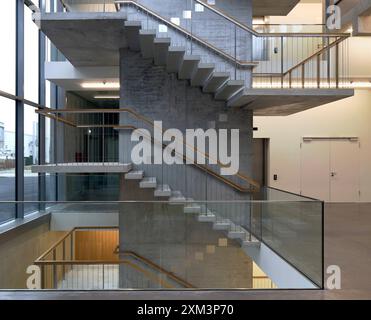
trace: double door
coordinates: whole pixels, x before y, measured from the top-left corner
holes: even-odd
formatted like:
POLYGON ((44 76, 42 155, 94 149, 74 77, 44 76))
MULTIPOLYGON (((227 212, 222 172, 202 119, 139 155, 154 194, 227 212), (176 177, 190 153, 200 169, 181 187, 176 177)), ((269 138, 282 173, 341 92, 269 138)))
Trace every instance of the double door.
POLYGON ((358 202, 360 199, 360 166, 359 161, 360 145, 357 138, 348 138, 344 139, 334 138, 323 138, 319 139, 304 139, 301 146, 301 194, 328 202, 358 202))

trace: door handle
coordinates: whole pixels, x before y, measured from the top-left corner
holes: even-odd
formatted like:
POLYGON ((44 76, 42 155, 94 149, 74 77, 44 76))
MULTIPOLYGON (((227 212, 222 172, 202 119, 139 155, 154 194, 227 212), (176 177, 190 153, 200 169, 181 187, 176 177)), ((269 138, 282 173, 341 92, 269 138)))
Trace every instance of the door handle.
POLYGON ((336 172, 331 172, 331 177, 335 177, 336 176, 336 172))

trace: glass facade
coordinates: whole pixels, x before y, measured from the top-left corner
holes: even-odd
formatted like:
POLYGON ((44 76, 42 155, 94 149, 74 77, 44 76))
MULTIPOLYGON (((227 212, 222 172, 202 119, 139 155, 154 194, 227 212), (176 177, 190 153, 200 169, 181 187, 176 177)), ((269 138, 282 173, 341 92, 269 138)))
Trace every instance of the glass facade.
MULTIPOLYGON (((0 97, 0 175, 0 201, 15 201, 15 101, 4 97, 0 97)), ((16 46, 15 48, 16 28, 15 1, 6 1, 2 8, 3 16, 0 23, 0 40, 2 44, 2 48, 0 51, 0 68, 1 72, 0 79, 0 90, 11 94, 15 93, 16 46)), ((8 204, 3 206, 0 212, 0 223, 13 219, 15 215, 15 209, 13 205, 8 204)))
MULTIPOLYGON (((0 104, 1 108, 0 117, 0 201, 15 201, 15 101, 1 97, 0 98, 0 104)), ((3 206, 0 212, 0 223, 14 218, 15 214, 14 206, 9 204, 5 207, 3 206)))
MULTIPOLYGON (((38 189, 38 173, 32 173, 31 169, 32 165, 36 165, 39 161, 38 156, 38 116, 35 112, 35 110, 33 107, 25 105, 24 110, 25 117, 24 126, 24 201, 38 201, 39 196, 38 189)), ((38 209, 38 206, 26 204, 24 208, 25 214, 29 213, 38 209)))
POLYGON ((25 99, 35 102, 39 102, 39 95, 38 91, 39 83, 39 31, 38 27, 32 20, 32 11, 25 5, 24 12, 24 95, 25 99))
MULTIPOLYGON (((35 112, 36 108, 33 104, 40 104, 50 107, 51 95, 51 83, 40 78, 40 57, 44 56, 40 50, 39 42, 41 35, 38 27, 32 20, 32 10, 21 0, 15 1, 5 1, 2 7, 3 17, 0 23, 0 39, 2 46, 0 53, 0 153, 0 201, 7 201, 7 204, 2 204, 0 214, 0 224, 16 218, 20 218, 39 209, 38 205, 29 203, 17 209, 16 201, 23 201, 55 200, 55 193, 56 177, 46 176, 40 176, 31 170, 32 165, 51 161, 53 151, 51 147, 53 126, 49 120, 45 120, 45 129, 39 133, 39 115, 35 112), (22 147, 23 159, 16 158, 16 149, 20 143, 22 147), (45 158, 39 159, 43 153, 39 149, 41 138, 45 143, 41 144, 45 149, 45 158), (17 119, 17 105, 22 107, 24 116, 17 119), (44 185, 47 192, 41 196, 40 185, 44 185), (23 144, 20 140, 16 141, 22 137, 17 134, 23 127, 23 144), (23 163, 24 169, 19 166, 17 171, 17 163, 23 163), (24 51, 17 52, 17 40, 18 38, 19 49, 24 51), (44 93, 45 91, 45 96, 39 96, 44 93), (19 77, 17 82, 17 71, 19 77)), ((50 51, 46 48, 41 48, 46 54, 50 51)), ((46 41, 46 46, 50 46, 50 41, 46 41)), ((38 6, 38 0, 33 2, 38 6)))

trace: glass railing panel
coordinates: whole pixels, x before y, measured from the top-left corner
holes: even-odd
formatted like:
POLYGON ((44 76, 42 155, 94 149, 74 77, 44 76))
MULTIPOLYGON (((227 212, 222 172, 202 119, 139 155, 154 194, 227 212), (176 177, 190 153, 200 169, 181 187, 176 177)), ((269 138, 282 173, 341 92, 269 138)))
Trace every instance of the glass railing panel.
MULTIPOLYGON (((314 287, 322 287, 323 241, 323 208, 321 202, 308 200, 286 201, 282 200, 270 201, 195 201, 181 199, 166 201, 84 201, 37 202, 32 204, 45 209, 39 213, 50 213, 52 222, 49 231, 45 230, 35 239, 29 239, 29 243, 43 239, 41 249, 37 247, 29 250, 35 265, 41 268, 41 288, 46 289, 73 290, 150 289, 240 289, 265 288, 280 287, 280 280, 274 275, 254 274, 254 261, 249 251, 252 245, 257 251, 265 246, 289 265, 295 268, 314 287), (266 279, 257 285, 257 279, 266 279)), ((20 268, 15 269, 11 277, 26 277, 20 270, 29 266, 20 258, 20 268)), ((10 205, 18 206, 26 203, 1 203, 1 212, 10 205)), ((122 195, 130 198, 130 193, 139 194, 133 186, 122 195)), ((12 262, 4 257, 1 262, 3 268, 12 262)), ((0 287, 12 289, 5 281, 0 287)), ((23 250, 19 247, 13 250, 23 250)))
POLYGON ((308 276, 308 278, 318 285, 322 284, 322 262, 323 264, 322 247, 323 242, 322 235, 322 205, 319 201, 299 202, 276 202, 267 202, 262 204, 262 231, 261 239, 269 247, 290 263, 301 272, 308 276))

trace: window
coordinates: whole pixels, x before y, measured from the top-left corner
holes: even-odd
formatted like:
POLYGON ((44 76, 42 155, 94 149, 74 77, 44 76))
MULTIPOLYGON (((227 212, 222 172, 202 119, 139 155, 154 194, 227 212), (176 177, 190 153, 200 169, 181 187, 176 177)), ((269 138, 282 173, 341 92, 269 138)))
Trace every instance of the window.
MULTIPOLYGON (((15 101, 2 97, 0 97, 0 201, 15 201, 15 101)), ((15 48, 16 40, 16 10, 15 1, 5 1, 2 5, 2 18, 0 21, 0 40, 2 44, 2 48, 0 51, 0 90, 13 94, 15 93, 15 60, 16 52, 15 48)), ((0 204, 0 224, 15 217, 15 208, 14 204, 0 204)))
MULTIPOLYGON (((39 30, 36 24, 32 20, 32 11, 25 5, 24 12, 24 55, 25 53, 24 62, 24 98, 34 102, 38 102, 39 70, 39 41, 38 34, 39 30)), ((25 116, 25 122, 27 119, 25 116)))
MULTIPOLYGON (((38 116, 35 112, 35 108, 30 106, 25 105, 24 110, 24 119, 25 117, 24 126, 24 201, 38 201, 38 174, 31 171, 32 165, 38 164, 38 116)), ((37 203, 33 204, 25 204, 25 214, 29 213, 38 209, 37 203)))
MULTIPOLYGON (((15 201, 15 101, 1 97, 0 98, 0 152, 0 201, 15 201)), ((15 209, 13 204, 0 204, 0 223, 15 218, 15 209)))
POLYGON ((0 90, 13 94, 15 94, 15 78, 16 56, 16 51, 15 47, 16 41, 16 26, 15 1, 2 1, 2 6, 1 11, 2 13, 0 23, 0 41, 1 45, 0 56, 0 68, 1 72, 0 77, 0 90))
MULTIPOLYGON (((24 8, 24 95, 25 99, 35 102, 39 102, 39 30, 37 26, 32 20, 32 12, 26 5, 24 8)), ((35 108, 25 104, 24 109, 24 201, 39 201, 38 186, 38 174, 32 173, 31 169, 32 165, 38 164, 38 114, 35 113, 35 108)), ((37 203, 29 203, 24 205, 25 215, 38 209, 37 203)))

